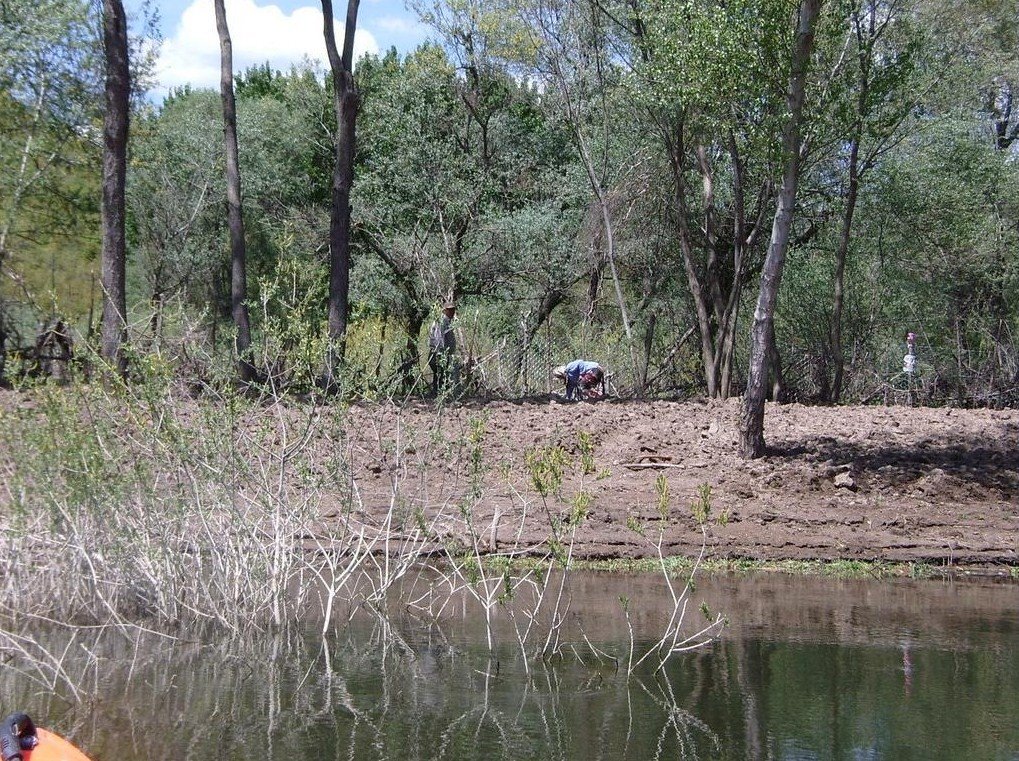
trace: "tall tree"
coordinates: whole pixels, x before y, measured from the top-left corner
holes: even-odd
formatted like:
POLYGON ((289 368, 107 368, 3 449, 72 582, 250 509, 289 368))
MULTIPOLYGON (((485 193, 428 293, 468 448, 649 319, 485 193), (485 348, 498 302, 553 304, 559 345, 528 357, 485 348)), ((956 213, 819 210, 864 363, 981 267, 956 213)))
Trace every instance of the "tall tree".
POLYGON ((221 104, 214 90, 170 94, 158 113, 143 114, 135 123, 132 136, 132 154, 127 197, 134 269, 149 288, 151 339, 159 341, 165 303, 174 297, 198 290, 202 294, 190 301, 206 306, 209 296, 208 287, 222 267, 217 243, 223 235, 222 202, 222 142, 217 133, 222 121, 221 104))
POLYGON ((334 30, 332 0, 322 0, 325 42, 332 76, 333 100, 337 124, 334 139, 335 155, 332 182, 329 242, 330 253, 328 315, 329 356, 326 369, 327 381, 331 386, 338 361, 342 360, 348 319, 351 221, 351 207, 350 198, 354 172, 355 131, 359 100, 353 73, 353 49, 359 0, 348 0, 342 54, 338 52, 334 30))
POLYGON ((126 280, 125 196, 129 118, 130 84, 127 21, 121 0, 103 0, 103 39, 106 64, 103 167, 102 190, 102 244, 101 277, 103 296, 101 343, 101 355, 122 374, 126 369, 126 359, 123 348, 126 337, 126 280))
POLYGON ((71 294, 78 295, 86 257, 98 251, 99 177, 89 141, 83 138, 79 127, 102 112, 102 43, 86 0, 6 0, 0 4, 0 379, 3 375, 5 343, 19 334, 18 325, 36 322, 16 315, 32 310, 37 317, 60 297, 60 309, 67 309, 71 294), (44 281, 52 301, 44 306, 37 298, 44 281), (73 267, 64 252, 75 251, 73 267), (12 283, 18 295, 11 293, 12 283))
MULTIPOLYGON (((627 346, 635 378, 646 377, 646 367, 640 369, 636 357, 630 316, 617 268, 616 223, 613 217, 613 194, 608 175, 619 170, 609 159, 609 140, 604 139, 598 156, 598 146, 588 133, 607 135, 613 116, 608 104, 608 97, 612 52, 609 48, 608 19, 595 4, 589 5, 568 0, 539 0, 532 6, 523 6, 522 14, 533 36, 537 71, 558 97, 548 99, 552 110, 558 110, 573 137, 575 147, 585 171, 600 219, 600 227, 592 237, 597 249, 592 270, 593 281, 606 261, 609 267, 627 346)), ((543 321, 548 315, 539 310, 538 315, 543 321)), ((546 300, 550 310, 554 303, 546 300)))
POLYGON ((751 352, 747 384, 740 417, 740 447, 744 458, 758 458, 766 452, 763 430, 769 351, 773 338, 775 308, 789 241, 797 192, 802 149, 801 128, 807 80, 814 39, 816 22, 822 0, 801 0, 797 18, 797 30, 793 48, 787 99, 787 115, 783 130, 782 151, 784 171, 768 249, 761 275, 761 283, 751 331, 751 352))
POLYGON ((849 82, 845 91, 849 104, 832 110, 849 112, 847 129, 832 137, 841 148, 836 150, 836 160, 844 164, 846 187, 835 254, 832 302, 828 341, 831 369, 830 383, 824 366, 819 374, 820 398, 836 404, 841 398, 845 368, 845 354, 843 346, 843 314, 845 303, 845 271, 850 250, 851 236, 861 185, 880 158, 894 142, 901 140, 919 100, 927 94, 929 83, 914 76, 918 69, 929 69, 925 78, 934 74, 934 66, 917 67, 919 39, 908 20, 906 4, 900 0, 861 0, 851 10, 849 21, 849 61, 845 74, 849 82))
POLYGON ((549 118, 544 108, 545 95, 493 65, 485 69, 480 91, 469 90, 446 49, 434 44, 424 45, 401 61, 394 50, 381 59, 366 57, 357 70, 363 103, 358 153, 361 161, 356 189, 359 237, 375 256, 360 258, 354 270, 354 291, 370 287, 371 299, 362 300, 363 308, 398 319, 407 341, 397 360, 409 382, 418 364, 419 332, 437 298, 449 293, 495 307, 487 333, 493 337, 525 343, 586 268, 584 257, 577 257, 577 232, 590 200, 586 180, 576 165, 570 134, 558 118, 549 118), (472 107, 488 128, 481 130, 472 107))
POLYGON ((101 93, 96 59, 100 54, 87 4, 73 0, 44 0, 37 2, 19 1, 0 4, 0 168, 0 273, 17 235, 19 216, 35 194, 44 195, 48 189, 46 177, 61 161, 69 147, 73 151, 78 127, 96 113, 101 93))
POLYGON ((246 301, 247 289, 245 234, 241 201, 241 186, 238 151, 236 106, 233 85, 232 60, 232 45, 225 11, 224 0, 215 0, 216 21, 220 44, 221 58, 220 88, 223 112, 223 125, 225 145, 225 172, 227 188, 227 204, 231 257, 231 310, 236 332, 236 347, 239 379, 244 383, 250 382, 255 376, 251 355, 251 329, 246 301))
POLYGON ((663 0, 659 2, 632 2, 628 23, 633 39, 638 101, 648 113, 644 120, 663 154, 671 178, 670 218, 699 336, 705 388, 709 396, 727 398, 733 382, 736 326, 745 287, 762 259, 763 231, 773 192, 771 157, 775 150, 782 107, 782 84, 776 83, 776 72, 785 72, 787 65, 780 55, 788 37, 788 3, 765 0, 736 0, 726 3, 663 0))

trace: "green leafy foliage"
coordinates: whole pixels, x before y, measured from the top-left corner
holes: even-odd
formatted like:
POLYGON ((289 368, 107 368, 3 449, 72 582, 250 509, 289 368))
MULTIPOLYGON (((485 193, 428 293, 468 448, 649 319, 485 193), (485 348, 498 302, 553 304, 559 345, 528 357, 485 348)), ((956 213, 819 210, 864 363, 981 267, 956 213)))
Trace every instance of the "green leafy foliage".
POLYGON ((703 484, 698 487, 695 500, 691 504, 691 511, 696 522, 703 527, 710 520, 712 505, 712 490, 709 484, 703 484))
MULTIPOLYGON (((598 359, 611 369, 616 392, 737 394, 743 389, 751 301, 744 292, 760 270, 778 182, 778 156, 796 8, 793 0, 647 0, 590 5, 570 1, 488 3, 420 2, 418 10, 440 40, 409 52, 365 57, 356 66, 360 105, 354 189, 351 309, 343 387, 350 395, 376 398, 420 392, 427 384, 424 332, 445 298, 461 302, 461 370, 470 393, 525 394, 554 391, 547 370, 575 356, 598 359), (613 276, 603 212, 612 219, 613 276), (621 306, 628 308, 632 339, 624 334, 621 306)), ((923 393, 929 402, 1002 403, 1016 378, 1016 206, 1013 200, 1017 81, 1014 0, 985 0, 969 15, 944 2, 849 0, 824 4, 808 86, 802 186, 775 327, 789 393, 803 400, 825 398, 837 356, 833 329, 841 327, 845 401, 866 399, 899 373, 905 329, 920 333, 923 393), (848 206, 855 159, 857 197, 847 246, 841 314, 833 313, 841 224, 848 206)), ((36 323, 53 313, 69 315, 79 336, 102 296, 91 283, 98 240, 97 94, 101 85, 93 9, 74 0, 10 1, 0 7, 0 336, 6 347, 31 345, 36 323)), ((181 372, 209 374, 229 357, 229 272, 222 198, 221 115, 216 92, 182 88, 156 107, 138 102, 132 123, 129 181, 129 317, 136 356, 162 351, 181 372)), ((325 316, 327 237, 334 118, 327 76, 311 66, 280 73, 266 64, 244 71, 236 81, 254 338, 275 380, 306 390, 315 379, 325 316)))
POLYGON ((525 454, 526 464, 530 472, 532 484, 539 495, 546 497, 558 494, 562 487, 565 473, 570 464, 570 456, 562 446, 550 446, 531 449, 525 454))

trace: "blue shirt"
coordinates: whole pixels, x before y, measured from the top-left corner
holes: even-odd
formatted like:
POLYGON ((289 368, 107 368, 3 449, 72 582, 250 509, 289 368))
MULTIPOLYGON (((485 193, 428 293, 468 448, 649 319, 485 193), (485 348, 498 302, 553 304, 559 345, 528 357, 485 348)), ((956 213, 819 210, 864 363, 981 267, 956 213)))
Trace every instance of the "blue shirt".
POLYGON ((574 384, 578 382, 581 375, 586 372, 600 368, 599 363, 580 359, 571 362, 566 365, 566 374, 568 379, 574 384))

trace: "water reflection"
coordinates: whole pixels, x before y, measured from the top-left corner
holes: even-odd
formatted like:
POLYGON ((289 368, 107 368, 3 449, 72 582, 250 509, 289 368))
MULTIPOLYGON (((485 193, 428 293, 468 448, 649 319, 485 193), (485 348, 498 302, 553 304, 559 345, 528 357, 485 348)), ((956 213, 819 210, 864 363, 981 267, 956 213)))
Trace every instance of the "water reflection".
POLYGON ((1019 751, 1019 621, 1014 585, 839 581, 769 577, 705 579, 698 589, 712 608, 727 612, 733 625, 712 648, 677 658, 656 674, 651 667, 627 679, 611 656, 629 645, 618 611, 620 596, 634 600, 631 618, 649 641, 667 612, 653 578, 589 574, 573 580, 569 646, 557 658, 529 662, 507 635, 489 652, 482 623, 458 616, 425 622, 394 610, 389 617, 362 617, 322 639, 315 621, 286 635, 225 642, 207 641, 198 632, 190 643, 122 633, 45 631, 49 652, 62 653, 63 667, 99 697, 87 706, 70 702, 9 665, 0 672, 0 697, 5 711, 24 707, 42 723, 72 736, 97 759, 196 759, 211 755, 226 759, 606 759, 901 759, 1014 758, 1019 751))

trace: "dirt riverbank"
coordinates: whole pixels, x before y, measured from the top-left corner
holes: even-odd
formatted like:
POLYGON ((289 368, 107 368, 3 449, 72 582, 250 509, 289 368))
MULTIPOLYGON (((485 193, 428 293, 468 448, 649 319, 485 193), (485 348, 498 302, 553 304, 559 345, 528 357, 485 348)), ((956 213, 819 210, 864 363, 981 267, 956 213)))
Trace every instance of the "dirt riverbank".
MULTIPOLYGON (((475 495, 474 521, 478 536, 502 549, 527 546, 548 535, 548 518, 533 482, 527 453, 558 445, 571 455, 559 502, 553 499, 553 512, 567 511, 581 488, 592 494, 588 516, 577 533, 575 556, 594 559, 654 556, 652 543, 628 527, 657 517, 656 477, 665 474, 672 494, 664 545, 666 553, 696 554, 702 537, 689 507, 704 483, 711 487, 712 517, 726 516, 725 524, 712 523, 708 535, 708 556, 717 560, 851 560, 884 561, 1009 573, 1019 564, 1019 412, 934 408, 768 406, 766 416, 767 457, 750 463, 741 459, 736 448, 738 401, 564 403, 548 397, 519 402, 495 402, 438 408, 424 403, 403 407, 358 405, 348 411, 344 449, 356 485, 357 519, 371 524, 383 519, 391 506, 432 519, 439 534, 457 535, 456 506, 475 495), (595 472, 582 476, 580 433, 590 437, 595 472)), ((325 521, 339 519, 340 508, 327 500, 322 507, 325 521)))

